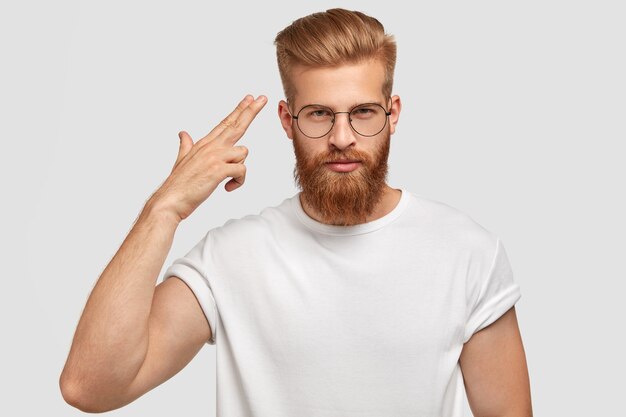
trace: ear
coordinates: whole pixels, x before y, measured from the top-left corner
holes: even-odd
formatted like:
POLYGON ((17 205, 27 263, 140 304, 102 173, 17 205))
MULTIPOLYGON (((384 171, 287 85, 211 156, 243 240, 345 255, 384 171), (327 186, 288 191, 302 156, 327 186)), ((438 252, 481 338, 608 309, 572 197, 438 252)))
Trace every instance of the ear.
POLYGON ((278 113, 280 121, 282 126, 285 131, 288 138, 293 140, 293 120, 290 114, 287 102, 281 99, 278 106, 278 113))
POLYGON ((399 120, 399 116, 401 111, 401 107, 402 107, 400 98, 397 94, 391 97, 391 106, 390 110, 391 114, 389 117, 390 125, 390 134, 393 134, 395 132, 396 126, 399 120))

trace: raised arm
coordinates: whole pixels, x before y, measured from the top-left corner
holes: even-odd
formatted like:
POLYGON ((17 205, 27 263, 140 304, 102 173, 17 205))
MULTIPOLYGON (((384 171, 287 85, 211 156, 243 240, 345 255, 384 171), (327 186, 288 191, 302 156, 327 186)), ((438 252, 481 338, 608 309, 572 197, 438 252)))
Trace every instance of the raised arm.
POLYGON ((205 201, 225 178, 232 177, 224 186, 227 191, 232 191, 243 185, 246 170, 244 162, 249 150, 243 146, 234 146, 266 102, 264 95, 256 100, 247 95, 232 113, 203 138, 194 143, 186 132, 180 132, 181 144, 178 157, 170 175, 148 201, 122 245, 102 273, 89 296, 76 330, 70 351, 59 381, 63 398, 71 405, 87 412, 102 412, 121 407, 169 378, 189 362, 211 333, 191 290, 178 279, 166 280, 155 293, 155 282, 170 249, 177 226, 205 201))

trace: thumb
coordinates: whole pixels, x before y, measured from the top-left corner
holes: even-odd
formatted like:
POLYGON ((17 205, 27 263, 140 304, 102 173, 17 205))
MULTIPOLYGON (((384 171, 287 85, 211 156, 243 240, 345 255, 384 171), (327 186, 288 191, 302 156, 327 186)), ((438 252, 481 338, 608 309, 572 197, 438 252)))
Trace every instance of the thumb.
POLYGON ((193 145, 193 141, 189 134, 185 131, 180 131, 179 134, 180 143, 180 147, 179 151, 182 151, 184 156, 191 149, 193 145))
POLYGON ((178 134, 180 142, 179 146, 179 150, 175 165, 177 165, 180 160, 184 158, 184 157, 189 151, 193 146, 193 141, 189 134, 184 131, 182 131, 178 134))

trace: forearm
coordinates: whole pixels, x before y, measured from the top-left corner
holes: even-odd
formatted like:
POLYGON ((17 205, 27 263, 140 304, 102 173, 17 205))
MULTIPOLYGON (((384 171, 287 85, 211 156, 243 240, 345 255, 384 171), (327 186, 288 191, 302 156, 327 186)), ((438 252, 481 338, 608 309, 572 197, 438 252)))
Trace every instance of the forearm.
POLYGON ((95 396, 101 400, 109 396, 115 396, 129 384, 137 373, 147 353, 149 316, 157 278, 169 252, 179 221, 167 211, 157 209, 150 200, 141 212, 131 230, 117 252, 104 270, 91 292, 78 324, 60 382, 62 388, 82 397, 95 396))

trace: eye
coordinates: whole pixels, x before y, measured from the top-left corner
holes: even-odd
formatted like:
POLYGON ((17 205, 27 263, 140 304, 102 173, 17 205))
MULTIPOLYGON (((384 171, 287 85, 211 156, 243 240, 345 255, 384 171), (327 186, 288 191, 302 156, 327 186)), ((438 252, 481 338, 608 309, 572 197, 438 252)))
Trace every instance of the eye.
POLYGON ((368 119, 376 117, 380 111, 377 106, 371 105, 366 106, 358 107, 351 112, 351 116, 356 118, 363 119, 368 119))
POLYGON ((332 117, 333 115, 331 111, 327 109, 321 108, 313 108, 308 111, 307 112, 307 117, 312 119, 319 118, 325 118, 332 117))

